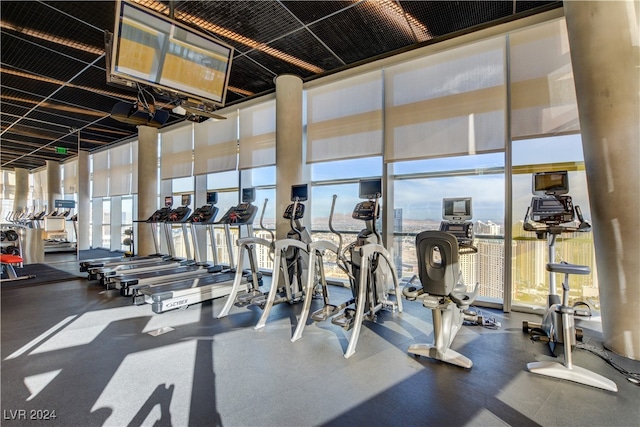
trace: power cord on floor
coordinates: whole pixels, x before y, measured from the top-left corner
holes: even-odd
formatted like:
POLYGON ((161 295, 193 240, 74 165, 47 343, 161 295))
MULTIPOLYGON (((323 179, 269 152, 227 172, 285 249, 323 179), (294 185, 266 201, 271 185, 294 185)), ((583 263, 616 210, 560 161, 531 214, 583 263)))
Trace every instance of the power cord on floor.
POLYGON ((599 357, 623 375, 625 376, 628 381, 640 387, 640 373, 636 373, 630 372, 625 369, 619 365, 615 363, 605 350, 594 347, 584 343, 577 343, 575 347, 580 349, 585 350, 599 357))

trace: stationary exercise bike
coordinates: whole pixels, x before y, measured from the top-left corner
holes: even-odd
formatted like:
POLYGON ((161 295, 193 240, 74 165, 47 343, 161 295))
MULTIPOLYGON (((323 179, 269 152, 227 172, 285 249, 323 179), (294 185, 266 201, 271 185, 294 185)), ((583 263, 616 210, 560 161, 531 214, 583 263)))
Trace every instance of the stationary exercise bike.
MULTIPOLYGON (((543 172, 533 174, 532 189, 534 195, 525 215, 523 227, 525 231, 535 232, 538 239, 546 239, 548 246, 548 263, 556 263, 556 258, 555 244, 558 236, 564 233, 587 232, 591 230, 591 224, 584 219, 579 206, 574 206, 571 196, 567 194, 569 190, 567 171, 560 172, 543 172)), ((562 303, 556 289, 556 278, 555 273, 550 271, 549 278, 548 307, 540 324, 523 320, 523 332, 529 333, 534 341, 548 342, 551 350, 555 356, 560 356, 564 350, 566 340, 572 346, 582 339, 582 330, 573 325, 573 316, 571 316, 571 333, 567 339, 564 335, 563 320, 558 308, 562 303)), ((591 317, 590 307, 585 303, 579 301, 574 307, 574 315, 585 317, 591 317)))
POLYGON ((470 359, 450 348, 453 341, 465 321, 475 324, 482 324, 482 319, 470 309, 478 295, 480 286, 477 282, 469 293, 461 277, 459 262, 459 255, 477 253, 477 249, 473 244, 472 202, 471 198, 444 198, 443 203, 443 220, 438 231, 432 230, 423 231, 416 236, 416 250, 420 283, 419 285, 413 284, 413 279, 403 289, 403 296, 410 300, 420 299, 424 307, 429 308, 432 313, 434 338, 432 344, 425 343, 411 344, 407 351, 417 356, 424 356, 439 360, 465 368, 471 368, 473 364, 470 359))
POLYGON ((590 317, 590 307, 581 301, 569 307, 569 275, 585 275, 590 273, 590 267, 563 262, 555 263, 555 243, 558 235, 563 233, 586 232, 591 231, 591 224, 583 218, 579 205, 574 206, 569 195, 568 173, 564 171, 535 173, 533 177, 533 198, 525 216, 524 230, 535 232, 539 239, 547 239, 549 261, 546 266, 549 276, 549 284, 548 307, 540 324, 523 321, 523 332, 529 332, 532 340, 549 343, 553 355, 564 354, 564 363, 554 362, 532 362, 527 364, 527 369, 533 373, 567 380, 615 392, 617 388, 615 383, 589 370, 573 365, 572 358, 572 351, 577 341, 582 339, 582 330, 575 327, 574 316, 590 317), (564 274, 562 300, 556 293, 555 273, 564 274))

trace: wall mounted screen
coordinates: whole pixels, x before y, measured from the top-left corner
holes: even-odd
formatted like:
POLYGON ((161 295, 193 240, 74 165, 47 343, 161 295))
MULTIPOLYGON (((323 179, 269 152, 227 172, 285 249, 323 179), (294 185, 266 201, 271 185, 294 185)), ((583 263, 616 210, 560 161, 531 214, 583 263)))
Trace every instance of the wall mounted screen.
POLYGON ((125 1, 118 1, 116 7, 116 16, 110 67, 110 73, 114 80, 132 81, 152 86, 165 91, 219 105, 224 105, 226 92, 233 54, 233 48, 165 16, 125 1))

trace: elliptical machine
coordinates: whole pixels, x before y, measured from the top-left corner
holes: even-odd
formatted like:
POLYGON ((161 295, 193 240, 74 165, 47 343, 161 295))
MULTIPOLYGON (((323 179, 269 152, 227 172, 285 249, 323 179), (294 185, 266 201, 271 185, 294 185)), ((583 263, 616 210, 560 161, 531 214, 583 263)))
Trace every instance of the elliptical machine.
POLYGON ((586 232, 591 231, 591 224, 583 218, 580 208, 573 204, 569 191, 568 175, 567 171, 533 173, 532 187, 534 196, 525 216, 523 229, 535 232, 538 239, 547 239, 549 261, 546 266, 549 276, 548 307, 540 324, 523 321, 523 331, 529 333, 533 341, 548 342, 554 355, 564 354, 564 363, 552 362, 532 362, 527 364, 527 369, 533 373, 567 380, 611 391, 617 392, 617 386, 613 381, 586 369, 573 365, 572 350, 578 340, 582 340, 582 330, 575 327, 574 316, 591 317, 590 307, 585 303, 579 302, 569 307, 569 275, 585 275, 590 273, 590 267, 555 261, 555 245, 557 236, 563 233, 586 232), (555 273, 564 274, 562 300, 556 293, 555 273))
POLYGON ((305 206, 302 202, 308 200, 308 184, 292 185, 291 194, 292 204, 288 205, 282 217, 288 219, 290 224, 290 229, 285 239, 277 240, 272 243, 274 258, 272 284, 268 293, 264 293, 251 299, 250 304, 261 307, 263 312, 254 329, 260 329, 265 326, 273 305, 286 302, 290 304, 298 303, 304 299, 310 298, 310 294, 305 293, 304 284, 307 276, 306 272, 309 267, 308 256, 309 251, 308 246, 311 242, 311 237, 307 229, 299 222, 304 216, 305 206), (284 283, 280 286, 281 277, 284 283))
MULTIPOLYGON (((349 358, 354 354, 363 320, 376 321, 378 312, 383 309, 402 312, 402 304, 395 267, 388 252, 382 244, 382 238, 376 228, 376 222, 379 216, 379 202, 382 192, 380 178, 370 180, 361 180, 359 184, 359 197, 366 200, 358 203, 352 212, 352 218, 365 221, 365 228, 360 231, 355 241, 343 248, 341 235, 330 226, 331 231, 339 237, 339 244, 337 248, 329 243, 315 242, 310 245, 310 259, 318 259, 320 253, 326 250, 334 250, 337 254, 337 265, 348 275, 352 297, 344 303, 337 306, 329 304, 327 286, 322 286, 325 304, 323 308, 313 313, 312 318, 316 321, 322 321, 331 317, 331 322, 347 330, 353 329, 344 357, 349 358), (392 276, 393 288, 388 287, 388 276, 392 276), (388 298, 391 294, 395 295, 395 301, 388 298), (387 270, 383 269, 386 264, 387 270)), ((302 330, 309 308, 305 307, 292 341, 301 338, 302 330)), ((308 273, 307 290, 314 286, 316 274, 308 273)), ((324 282, 324 272, 320 269, 321 281, 324 282)))

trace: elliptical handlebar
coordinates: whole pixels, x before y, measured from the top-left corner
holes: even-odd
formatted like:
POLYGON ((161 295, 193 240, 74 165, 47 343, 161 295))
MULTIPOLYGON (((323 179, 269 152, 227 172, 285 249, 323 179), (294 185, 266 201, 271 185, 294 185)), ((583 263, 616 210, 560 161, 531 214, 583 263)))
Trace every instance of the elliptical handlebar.
POLYGON ((377 243, 381 245, 382 244, 382 240, 381 236, 377 230, 376 227, 376 223, 378 218, 379 200, 381 196, 381 194, 380 193, 376 193, 374 203, 374 219, 372 222, 372 229, 377 239, 377 243))
POLYGON ((330 211, 329 222, 329 227, 330 231, 338 237, 338 245, 336 253, 336 265, 344 272, 345 272, 350 279, 355 280, 355 277, 347 266, 348 262, 345 255, 349 248, 355 245, 355 242, 352 243, 343 248, 343 239, 341 233, 334 229, 333 224, 333 218, 337 196, 335 193, 332 197, 332 203, 330 211))
POLYGON ((269 229, 268 229, 264 226, 263 221, 268 201, 268 198, 265 198, 263 205, 263 207, 260 218, 259 222, 261 229, 268 232, 271 237, 271 241, 272 245, 275 240, 275 236, 273 232, 269 229))
POLYGON ((342 244, 343 242, 342 235, 333 228, 333 218, 337 196, 335 193, 332 197, 332 203, 330 211, 329 222, 328 224, 330 231, 338 236, 339 243, 338 244, 338 254, 340 254, 342 249, 342 244))
POLYGON ((292 213, 289 219, 290 225, 291 230, 295 232, 298 236, 299 239, 302 240, 302 235, 301 231, 297 228, 296 219, 297 209, 299 201, 299 197, 295 197, 293 201, 293 206, 292 213))

